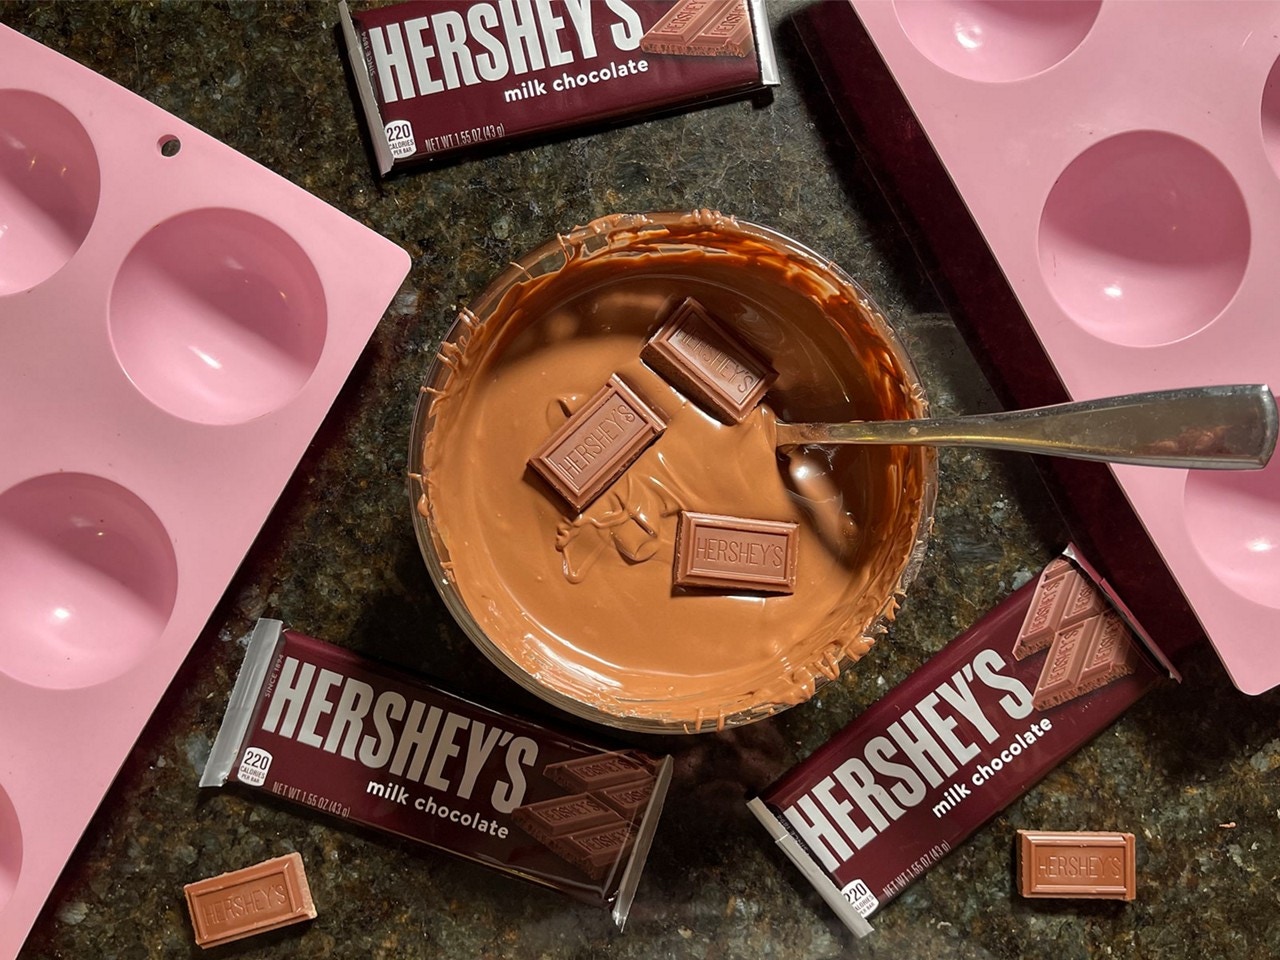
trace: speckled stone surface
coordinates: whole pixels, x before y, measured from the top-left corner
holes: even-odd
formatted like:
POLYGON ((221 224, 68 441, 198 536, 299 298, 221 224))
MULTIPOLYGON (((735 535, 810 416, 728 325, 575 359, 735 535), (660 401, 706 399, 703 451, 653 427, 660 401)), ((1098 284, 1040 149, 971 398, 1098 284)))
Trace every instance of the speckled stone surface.
POLYGON ((260 614, 279 617, 310 633, 431 674, 477 698, 544 716, 548 710, 497 672, 457 630, 428 580, 412 532, 404 481, 408 427, 419 383, 449 321, 503 263, 553 234, 611 211, 712 208, 769 225, 804 242, 853 273, 904 333, 939 413, 989 410, 995 402, 881 198, 860 172, 788 23, 803 3, 771 1, 784 82, 769 105, 736 102, 379 183, 371 174, 335 42, 336 3, 0 4, 0 21, 82 62, 242 151, 404 246, 414 258, 410 275, 254 546, 90 825, 24 947, 23 959, 197 957, 182 895, 182 884, 297 849, 305 857, 319 919, 219 950, 221 956, 392 958, 895 958, 1280 957, 1280 692, 1250 699, 1236 692, 1207 647, 1192 657, 1184 685, 1164 684, 880 912, 873 937, 855 942, 772 847, 742 801, 804 756, 1027 578, 1065 542, 1065 530, 1027 458, 943 451, 936 531, 925 565, 888 637, 859 665, 805 706, 728 734, 636 743, 673 750, 678 764, 670 798, 626 932, 615 932, 606 914, 464 864, 248 794, 199 790, 196 785, 244 650, 238 641, 260 614), (1120 829, 1137 834, 1139 889, 1135 903, 1027 902, 1014 895, 1014 832, 1018 827, 1120 829))

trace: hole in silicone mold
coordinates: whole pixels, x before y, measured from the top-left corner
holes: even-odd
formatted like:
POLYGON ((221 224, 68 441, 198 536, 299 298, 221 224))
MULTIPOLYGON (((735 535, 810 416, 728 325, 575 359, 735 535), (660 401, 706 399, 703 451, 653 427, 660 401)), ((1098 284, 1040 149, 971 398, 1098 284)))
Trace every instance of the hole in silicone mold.
POLYGON ((70 689, 93 685, 120 675, 139 662, 161 637, 176 600, 178 576, 176 558, 169 536, 156 516, 138 497, 116 483, 88 474, 58 473, 34 477, 0 494, 0 633, 6 640, 0 647, 0 670, 17 680, 41 688, 70 689))
POLYGON ((175 156, 181 151, 181 141, 175 136, 170 135, 161 138, 158 142, 158 148, 161 154, 166 158, 175 156))
POLYGON ((1131 346, 1157 345, 1183 339, 1209 324, 1232 299, 1242 280, 1250 251, 1250 224, 1243 196, 1231 174, 1211 153, 1185 138, 1159 131, 1133 131, 1108 138, 1080 154, 1058 178, 1043 209, 1039 227, 1039 257, 1042 276, 1058 303, 1079 325, 1103 340, 1131 346))
POLYGON ((68 110, 48 97, 25 90, 0 90, 0 295, 26 290, 48 279, 66 264, 81 246, 96 215, 100 193, 100 172, 97 156, 88 134, 68 110))
POLYGON ((1264 147, 1269 160, 1277 175, 1280 176, 1280 59, 1273 66, 1269 74, 1263 90, 1261 109, 1261 122, 1264 147))
POLYGON ((1033 76, 1057 64, 1080 45, 1091 29, 1101 6, 1101 0, 942 0, 928 3, 912 0, 895 4, 899 22, 905 34, 921 53, 944 70, 967 79, 991 82, 1011 81, 1033 76))
POLYGON ((1193 471, 1189 473, 1184 492, 1187 529, 1202 558, 1223 583, 1245 598, 1271 608, 1280 608, 1280 497, 1280 461, 1276 461, 1263 470, 1240 472, 1193 471))
POLYGON ((22 860, 23 845, 20 825, 15 808, 3 788, 0 786, 0 911, 3 911, 7 902, 16 888, 22 860))
POLYGON ((325 300, 319 275, 301 247, 279 227, 255 215, 230 209, 214 208, 190 211, 157 225, 130 251, 115 282, 110 301, 110 332, 117 359, 135 386, 155 405, 182 419, 209 424, 234 424, 274 411, 290 401, 305 384, 322 353, 326 330, 325 300))

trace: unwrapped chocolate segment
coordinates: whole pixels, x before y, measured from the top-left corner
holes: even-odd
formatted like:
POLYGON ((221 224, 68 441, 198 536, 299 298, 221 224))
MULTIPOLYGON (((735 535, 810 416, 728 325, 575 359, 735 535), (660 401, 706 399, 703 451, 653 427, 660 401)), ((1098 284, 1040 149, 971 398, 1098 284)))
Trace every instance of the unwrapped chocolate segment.
POLYGON ((184 890, 198 945, 206 949, 317 917, 317 913, 313 903, 300 854, 295 852, 248 867, 186 885, 184 890))
POLYGON ((1131 833, 1075 831, 1040 831, 1018 830, 1018 867, 1019 889, 1022 896, 1030 898, 1115 899, 1129 901, 1136 897, 1135 836, 1131 833))
POLYGON ((653 779, 648 777, 644 779, 597 790, 595 796, 627 819, 633 819, 647 807, 653 788, 653 779))
POLYGON ((761 520, 681 511, 676 533, 674 582, 677 586, 734 589, 780 593, 793 593, 795 587, 799 532, 798 523, 761 520))
POLYGON ((615 374, 607 383, 546 440, 529 461, 530 466, 568 503, 579 512, 606 490, 666 427, 666 420, 615 374))
POLYGON ((677 306, 643 349, 641 359, 685 394, 725 422, 741 423, 760 401, 777 377, 777 373, 726 326, 712 317, 696 299, 688 298, 677 306))

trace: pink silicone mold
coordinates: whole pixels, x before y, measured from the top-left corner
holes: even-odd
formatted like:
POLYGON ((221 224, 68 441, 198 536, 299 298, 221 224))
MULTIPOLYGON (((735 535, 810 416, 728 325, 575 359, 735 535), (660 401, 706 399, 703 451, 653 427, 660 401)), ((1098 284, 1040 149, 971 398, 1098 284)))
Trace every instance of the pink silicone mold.
POLYGON ((15 809, 4 790, 0 787, 0 911, 4 909, 16 886, 22 863, 22 836, 15 809))
POLYGON ((54 473, 26 480, 0 495, 0 630, 7 640, 0 652, 0 672, 31 686, 59 689, 82 687, 110 679, 134 667, 162 638, 178 592, 176 551, 163 525, 144 503, 120 485, 85 473, 54 473))
MULTIPOLYGON (((985 2, 851 0, 859 16, 971 213, 1066 388, 1075 399, 1190 385, 1242 382, 1280 384, 1280 330, 1273 319, 1280 283, 1280 3, 985 2)), ((1256 694, 1280 684, 1275 636, 1280 632, 1280 461, 1261 471, 1241 475, 1116 466, 1115 476, 1240 690, 1256 694)))
POLYGON ((99 201, 100 177, 96 153, 88 134, 67 108, 40 93, 17 89, 0 89, 0 208, 5 214, 4 230, 0 232, 0 295, 21 291, 42 282, 58 271, 80 248, 93 221, 99 201))
POLYGON ((1102 0, 936 0, 932 2, 899 2, 897 12, 901 28, 920 53, 943 69, 965 79, 990 82, 1014 80, 1032 76, 1055 65, 1077 47, 1091 29, 1102 0))
POLYGON ((139 390, 161 409, 190 421, 217 424, 239 423, 279 409, 301 390, 323 353, 327 311, 322 283, 305 251, 282 229, 254 214, 227 208, 188 211, 158 225, 141 238, 124 260, 110 296, 109 333, 122 368, 139 390))
POLYGON ((1217 316, 1233 296, 1243 276, 1250 248, 1250 226, 1244 200, 1230 173, 1211 154, 1189 140, 1161 131, 1141 130, 1117 134, 1087 149, 1064 169, 1044 202, 1039 231, 1039 258, 1043 281, 1067 315, 1102 340, 1137 346, 1167 343, 1193 334, 1217 316))
POLYGON ((201 630, 409 268, 404 251, 305 192, 133 94, 0 25, 0 450, 0 782, 0 959, 15 956, 70 853, 152 710, 201 630))

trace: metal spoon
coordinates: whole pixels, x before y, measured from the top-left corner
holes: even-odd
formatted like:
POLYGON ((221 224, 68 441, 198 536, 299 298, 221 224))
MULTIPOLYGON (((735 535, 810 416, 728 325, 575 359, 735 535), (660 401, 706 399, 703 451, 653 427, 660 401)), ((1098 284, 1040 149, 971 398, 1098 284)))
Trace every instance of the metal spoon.
POLYGON ((892 421, 858 421, 847 423, 776 423, 776 443, 779 448, 847 443, 970 446, 1010 450, 1079 459, 1154 466, 1217 469, 1257 469, 1266 465, 1277 443, 1277 406, 1270 389, 1264 385, 1231 385, 1165 390, 984 415, 892 421))

